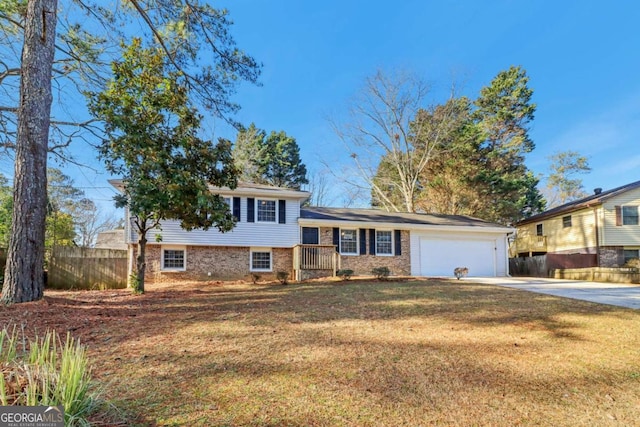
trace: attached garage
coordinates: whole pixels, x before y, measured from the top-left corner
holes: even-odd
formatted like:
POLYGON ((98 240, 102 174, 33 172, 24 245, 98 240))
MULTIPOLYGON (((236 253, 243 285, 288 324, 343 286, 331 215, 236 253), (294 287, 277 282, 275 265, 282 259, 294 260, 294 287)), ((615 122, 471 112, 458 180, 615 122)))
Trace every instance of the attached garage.
POLYGON ((499 277, 508 275, 508 252, 507 239, 515 230, 511 228, 467 216, 392 212, 370 209, 332 208, 313 207, 300 209, 301 238, 303 242, 319 242, 325 245, 334 244, 340 254, 341 268, 352 269, 358 274, 370 274, 373 267, 387 266, 395 274, 418 276, 452 277, 455 267, 468 267, 470 276, 481 277, 499 277), (305 229, 314 228, 319 237, 309 238, 311 231, 305 229), (345 251, 345 246, 351 250, 345 251))
POLYGON ((506 256, 507 252, 506 233, 496 234, 497 233, 429 232, 412 231, 411 235, 412 265, 412 275, 419 276, 440 276, 451 277, 455 268, 460 267, 465 267, 469 269, 469 276, 484 277, 507 276, 506 256))

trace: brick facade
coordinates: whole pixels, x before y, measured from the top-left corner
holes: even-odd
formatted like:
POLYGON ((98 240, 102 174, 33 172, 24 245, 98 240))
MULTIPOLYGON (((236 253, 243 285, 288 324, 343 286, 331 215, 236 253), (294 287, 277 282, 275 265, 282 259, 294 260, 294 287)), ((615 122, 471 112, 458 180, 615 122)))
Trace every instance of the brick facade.
MULTIPOLYGON (((215 246, 186 246, 186 271, 163 271, 161 267, 161 250, 164 245, 148 244, 146 250, 146 282, 151 283, 160 283, 186 281, 227 280, 251 280, 250 261, 250 247, 215 246)), ((401 244, 402 254, 397 256, 373 255, 341 255, 341 269, 352 269, 355 275, 371 275, 371 269, 378 267, 388 267, 393 275, 410 275, 410 231, 401 231, 401 244)), ((255 272, 264 280, 275 280, 277 271, 288 271, 290 280, 294 279, 293 268, 293 248, 272 248, 272 272, 255 272)), ((320 245, 333 245, 333 228, 323 226, 320 230, 320 245)), ((315 271, 310 270, 301 272, 303 280, 324 276, 330 276, 333 272, 328 270, 315 271)), ((369 249, 369 232, 366 236, 367 252, 369 249)))
MULTIPOLYGON (((379 267, 388 267, 392 275, 401 276, 407 276, 411 274, 410 255, 410 235, 409 231, 403 230, 401 233, 401 255, 396 256, 374 255, 341 255, 341 269, 352 269, 355 275, 371 275, 371 269, 379 267)), ((323 226, 320 230, 320 245, 333 245, 333 228, 323 226)), ((367 253, 369 250, 370 240, 370 235, 368 231, 366 234, 366 241, 367 253)))
POLYGON ((599 267, 621 267, 624 263, 624 256, 623 247, 601 247, 599 253, 599 267))
MULTIPOLYGON (((251 280, 250 261, 250 247, 196 246, 186 246, 186 271, 161 271, 161 245, 148 245, 146 249, 146 280, 152 283, 183 281, 216 280, 237 280, 242 279, 251 280)), ((285 271, 290 274, 289 278, 293 278, 293 253, 291 248, 271 248, 272 258, 272 272, 255 272, 264 280, 275 280, 277 271, 285 271)))

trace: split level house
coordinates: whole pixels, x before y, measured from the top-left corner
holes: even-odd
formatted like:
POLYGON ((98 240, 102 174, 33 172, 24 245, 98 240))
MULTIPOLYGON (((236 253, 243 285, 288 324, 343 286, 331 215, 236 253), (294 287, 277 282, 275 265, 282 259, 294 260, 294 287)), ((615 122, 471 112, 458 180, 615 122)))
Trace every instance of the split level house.
POLYGON ((640 180, 608 191, 597 189, 589 196, 540 213, 516 224, 516 237, 510 248, 511 255, 515 257, 527 257, 546 254, 571 255, 585 255, 589 265, 582 264, 583 267, 622 267, 629 261, 640 257, 640 180))
MULTIPOLYGON (((158 229, 147 232, 146 276, 151 282, 208 280, 250 279, 253 273, 264 279, 275 277, 278 272, 288 272, 290 277, 297 280, 334 275, 340 269, 352 269, 355 275, 370 275, 373 268, 387 266, 394 276, 452 276, 455 267, 468 267, 470 276, 504 276, 508 274, 508 237, 514 229, 470 217, 406 213, 394 213, 371 209, 304 207, 303 202, 311 196, 307 192, 255 184, 240 183, 236 189, 220 188, 211 189, 226 200, 237 222, 233 230, 222 234, 217 229, 184 231, 178 221, 163 221, 158 229)), ((130 221, 126 221, 125 239, 128 246, 130 273, 133 269, 137 248, 137 239, 130 221)), ((114 179, 111 184, 122 190, 122 182, 114 179)))

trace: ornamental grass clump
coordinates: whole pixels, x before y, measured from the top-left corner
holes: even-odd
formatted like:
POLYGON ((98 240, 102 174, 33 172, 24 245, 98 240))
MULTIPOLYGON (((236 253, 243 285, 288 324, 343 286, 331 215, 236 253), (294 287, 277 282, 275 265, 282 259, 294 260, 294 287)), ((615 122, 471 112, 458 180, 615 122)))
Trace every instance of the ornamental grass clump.
POLYGON ((45 406, 64 406, 66 426, 81 426, 90 425, 87 417, 98 410, 99 404, 94 391, 85 347, 68 334, 63 344, 57 333, 48 332, 42 337, 27 342, 24 337, 20 340, 15 327, 10 333, 6 328, 0 331, 0 404, 4 405, 45 406))

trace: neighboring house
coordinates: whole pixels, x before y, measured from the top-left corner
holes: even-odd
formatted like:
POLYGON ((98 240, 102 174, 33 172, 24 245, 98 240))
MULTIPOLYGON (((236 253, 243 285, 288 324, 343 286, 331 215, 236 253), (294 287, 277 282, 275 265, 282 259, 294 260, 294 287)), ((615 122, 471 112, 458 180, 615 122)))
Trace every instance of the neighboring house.
MULTIPOLYGON (((508 267, 507 237, 515 230, 469 217, 399 213, 391 213, 369 209, 301 207, 302 203, 311 195, 307 192, 261 185, 240 183, 235 190, 221 188, 216 190, 228 203, 238 223, 232 231, 221 233, 215 229, 186 231, 180 228, 179 221, 162 221, 160 229, 148 232, 146 276, 150 281, 201 280, 250 278, 253 273, 271 279, 280 271, 289 272, 291 278, 302 279, 333 275, 337 269, 350 269, 361 275, 369 275, 374 267, 388 267, 394 275, 430 276, 452 276, 455 267, 469 267, 469 276, 506 276, 508 267)), ((137 239, 127 220, 126 241, 129 247, 130 269, 134 266, 137 239)), ((117 188, 121 188, 121 181, 109 181, 117 188)))
POLYGON ((96 241, 95 248, 100 249, 108 249, 127 250, 128 246, 125 242, 125 229, 115 229, 98 233, 96 241))
POLYGON ((622 266, 631 259, 640 258, 640 226, 639 217, 640 195, 640 180, 608 191, 596 189, 593 195, 549 210, 529 218, 516 224, 516 237, 510 248, 511 256, 525 257, 546 254, 586 254, 593 255, 593 266, 606 267, 615 267, 622 266))

